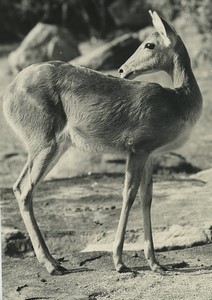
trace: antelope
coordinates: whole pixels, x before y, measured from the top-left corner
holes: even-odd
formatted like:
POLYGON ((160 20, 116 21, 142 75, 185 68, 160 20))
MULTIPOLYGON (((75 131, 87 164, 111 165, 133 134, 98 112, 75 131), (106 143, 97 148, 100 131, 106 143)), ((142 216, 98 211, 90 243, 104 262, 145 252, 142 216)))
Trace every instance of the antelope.
POLYGON ((187 140, 200 115, 202 107, 202 96, 192 70, 189 56, 185 46, 173 27, 170 25, 155 12, 150 12, 155 30, 140 46, 136 51, 119 69, 120 78, 110 76, 82 67, 75 67, 68 63, 56 61, 37 64, 32 65, 21 71, 7 89, 4 96, 4 112, 8 122, 18 135, 25 145, 28 152, 28 159, 19 177, 13 187, 24 223, 32 242, 34 250, 38 260, 47 270, 51 275, 61 275, 68 272, 49 252, 34 216, 32 200, 35 188, 56 163, 63 153, 72 146, 82 150, 99 152, 108 151, 117 151, 126 154, 126 169, 121 213, 113 247, 113 257, 115 268, 118 272, 124 272, 129 269, 124 265, 122 258, 124 239, 129 214, 139 188, 141 197, 144 228, 144 253, 151 269, 156 272, 163 273, 164 269, 157 261, 154 250, 151 224, 152 180, 153 161, 156 154, 178 148, 187 140), (156 83, 140 82, 132 79, 141 74, 162 70, 168 73, 172 79, 174 88, 166 88, 156 83))

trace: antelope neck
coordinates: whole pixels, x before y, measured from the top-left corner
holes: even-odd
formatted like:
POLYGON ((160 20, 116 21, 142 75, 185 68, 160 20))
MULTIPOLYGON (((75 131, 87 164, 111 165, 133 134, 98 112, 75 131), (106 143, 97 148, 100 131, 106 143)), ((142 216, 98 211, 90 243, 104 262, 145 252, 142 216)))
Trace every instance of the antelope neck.
POLYGON ((174 88, 179 90, 184 94, 188 96, 191 95, 195 97, 195 99, 201 100, 202 98, 199 88, 194 75, 191 67, 189 55, 188 54, 186 50, 182 55, 176 54, 174 57, 173 68, 171 74, 170 74, 172 78, 174 86, 174 88))
POLYGON ((177 53, 175 54, 173 62, 173 67, 169 73, 173 81, 174 86, 174 90, 176 93, 177 97, 182 105, 183 112, 186 116, 190 115, 193 123, 195 123, 199 117, 202 109, 202 96, 194 75, 191 67, 189 55, 185 49, 181 55, 177 53))

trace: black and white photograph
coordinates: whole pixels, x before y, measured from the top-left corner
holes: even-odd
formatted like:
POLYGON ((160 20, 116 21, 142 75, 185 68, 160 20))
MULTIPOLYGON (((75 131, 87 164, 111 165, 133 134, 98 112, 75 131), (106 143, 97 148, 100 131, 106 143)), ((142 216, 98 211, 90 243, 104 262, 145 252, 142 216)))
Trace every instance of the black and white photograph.
POLYGON ((212 4, 209 0, 14 0, 0 0, 0 218, 1 222, 0 257, 0 300, 207 300, 212 300, 212 50, 212 4))

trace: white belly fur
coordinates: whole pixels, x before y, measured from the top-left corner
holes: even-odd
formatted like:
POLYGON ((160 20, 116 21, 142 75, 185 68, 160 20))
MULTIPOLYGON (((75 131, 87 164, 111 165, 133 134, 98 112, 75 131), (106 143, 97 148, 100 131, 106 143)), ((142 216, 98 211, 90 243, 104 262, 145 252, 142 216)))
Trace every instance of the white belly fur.
MULTIPOLYGON (((83 151, 89 152, 104 153, 114 153, 123 152, 108 146, 104 145, 103 145, 97 141, 91 140, 78 134, 73 130, 67 129, 67 127, 64 131, 66 132, 65 137, 66 135, 66 142, 68 142, 70 148, 70 146, 72 146, 83 151)), ((190 123, 192 122, 186 122, 188 123, 184 125, 176 139, 175 139, 171 142, 162 146, 158 148, 151 154, 156 155, 164 152, 168 152, 175 149, 179 148, 188 140, 192 130, 193 126, 194 125, 190 123)), ((126 151, 127 153, 127 148, 126 151)))

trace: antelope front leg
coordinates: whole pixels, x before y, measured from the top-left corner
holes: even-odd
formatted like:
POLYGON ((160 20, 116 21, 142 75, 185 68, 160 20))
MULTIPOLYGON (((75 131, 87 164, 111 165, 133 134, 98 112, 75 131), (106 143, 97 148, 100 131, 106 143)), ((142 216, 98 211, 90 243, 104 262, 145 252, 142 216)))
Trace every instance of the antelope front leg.
POLYGON ((125 179, 123 195, 123 204, 116 234, 115 239, 113 251, 113 258, 116 270, 119 272, 124 272, 130 270, 122 263, 122 256, 124 240, 125 233, 128 219, 130 210, 134 201, 140 184, 141 176, 146 160, 148 156, 147 153, 141 153, 137 154, 131 152, 128 156, 127 159, 125 179))
POLYGON ((151 210, 152 195, 153 181, 152 177, 153 167, 153 163, 151 158, 150 157, 146 163, 143 174, 140 187, 140 194, 142 205, 143 216, 144 230, 144 251, 145 257, 147 260, 151 269, 152 270, 156 272, 163 273, 164 273, 164 269, 160 266, 155 257, 153 239, 152 235, 151 218, 151 214, 150 210, 151 210))

